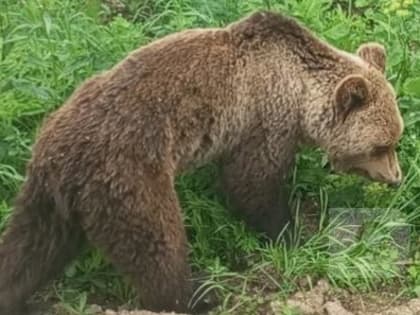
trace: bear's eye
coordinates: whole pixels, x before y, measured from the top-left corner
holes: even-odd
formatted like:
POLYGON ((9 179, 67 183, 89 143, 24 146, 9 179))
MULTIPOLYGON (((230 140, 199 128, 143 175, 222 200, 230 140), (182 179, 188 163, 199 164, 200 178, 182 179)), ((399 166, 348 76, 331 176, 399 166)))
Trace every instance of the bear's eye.
POLYGON ((379 146, 376 146, 372 151, 372 156, 379 156, 387 153, 388 151, 389 153, 390 147, 388 146, 383 145, 379 146))

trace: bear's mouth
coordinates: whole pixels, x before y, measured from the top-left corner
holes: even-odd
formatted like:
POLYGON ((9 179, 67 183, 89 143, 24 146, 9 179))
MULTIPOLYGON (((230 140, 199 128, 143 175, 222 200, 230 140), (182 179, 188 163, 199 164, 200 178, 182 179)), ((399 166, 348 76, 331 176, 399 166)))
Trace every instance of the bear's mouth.
POLYGON ((360 167, 343 168, 338 165, 334 164, 335 163, 329 161, 322 167, 327 170, 332 174, 345 173, 346 173, 358 175, 366 178, 371 179, 369 172, 364 169, 360 167))
POLYGON ((369 173, 370 172, 368 172, 364 169, 358 167, 354 167, 350 169, 349 172, 360 176, 364 176, 363 177, 371 179, 371 177, 369 173))

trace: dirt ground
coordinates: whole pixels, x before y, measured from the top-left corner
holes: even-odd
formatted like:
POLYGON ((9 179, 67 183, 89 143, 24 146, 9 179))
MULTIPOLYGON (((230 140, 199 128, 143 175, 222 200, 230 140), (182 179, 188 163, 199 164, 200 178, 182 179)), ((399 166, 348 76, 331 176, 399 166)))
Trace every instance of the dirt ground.
POLYGON ((358 294, 352 294, 344 290, 332 290, 326 281, 320 280, 314 288, 305 292, 297 292, 285 302, 275 301, 271 303, 273 314, 280 315, 286 307, 297 310, 298 314, 307 315, 420 315, 420 299, 413 299, 409 300, 399 299, 391 293, 371 294, 366 295, 358 294))
MULTIPOLYGON (((391 293, 371 294, 366 295, 358 294, 352 294, 347 291, 343 290, 332 289, 326 281, 320 280, 315 287, 309 290, 297 292, 285 301, 281 301, 267 297, 267 305, 257 314, 272 315, 294 314, 307 315, 420 315, 420 298, 414 299, 403 299, 391 293)), ((109 310, 104 310, 98 306, 92 306, 92 314, 99 315, 158 315, 156 313, 145 311, 121 311, 117 312, 109 310)), ((161 315, 175 315, 175 313, 158 313, 161 315)))

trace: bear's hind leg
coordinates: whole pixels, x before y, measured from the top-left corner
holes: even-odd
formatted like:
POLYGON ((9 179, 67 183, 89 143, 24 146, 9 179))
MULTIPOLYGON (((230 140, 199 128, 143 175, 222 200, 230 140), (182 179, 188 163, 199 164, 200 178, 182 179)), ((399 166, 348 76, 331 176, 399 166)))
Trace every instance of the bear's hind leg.
POLYGON ((57 209, 57 205, 49 198, 43 187, 33 180, 33 176, 29 176, 24 184, 5 232, 1 235, 0 244, 0 314, 9 315, 26 314, 26 304, 32 295, 51 280, 59 276, 67 264, 71 262, 77 255, 83 243, 84 237, 81 229, 72 218, 68 219, 63 218, 57 209))
POLYGON ((142 308, 154 311, 169 311, 186 312, 192 293, 191 274, 187 259, 187 240, 178 199, 173 184, 170 180, 161 180, 153 179, 132 189, 127 187, 127 179, 124 183, 118 184, 113 182, 113 189, 106 192, 100 192, 92 195, 104 197, 100 203, 106 207, 102 209, 89 207, 95 211, 82 217, 83 224, 88 240, 103 251, 105 255, 137 288, 142 308))

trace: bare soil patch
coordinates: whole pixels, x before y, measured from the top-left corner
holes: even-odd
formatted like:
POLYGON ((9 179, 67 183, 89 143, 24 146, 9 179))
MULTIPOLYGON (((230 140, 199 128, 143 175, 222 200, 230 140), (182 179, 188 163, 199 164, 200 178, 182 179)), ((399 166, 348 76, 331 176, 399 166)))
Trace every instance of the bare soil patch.
POLYGON ((391 292, 375 293, 364 294, 358 293, 354 294, 344 290, 332 289, 326 281, 320 280, 316 286, 310 290, 304 292, 300 291, 293 295, 285 301, 274 301, 270 303, 274 314, 279 315, 287 308, 295 310, 297 314, 308 315, 420 315, 420 299, 408 299, 400 297, 391 292))
MULTIPOLYGON (((355 293, 351 293, 345 290, 332 288, 326 280, 320 280, 312 289, 299 291, 290 296, 287 300, 278 300, 272 295, 266 296, 265 303, 261 303, 258 308, 253 314, 276 315, 290 314, 309 315, 420 315, 420 298, 410 299, 398 295, 388 290, 381 293, 371 293, 367 294, 355 293), (295 313, 284 313, 287 311, 292 311, 295 313)), ((91 306, 92 314, 98 315, 175 315, 175 313, 155 313, 147 311, 132 311, 122 310, 118 311, 104 310, 100 306, 91 306)), ((235 314, 245 315, 241 309, 234 313, 235 314)))

